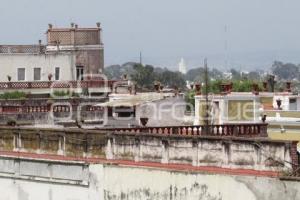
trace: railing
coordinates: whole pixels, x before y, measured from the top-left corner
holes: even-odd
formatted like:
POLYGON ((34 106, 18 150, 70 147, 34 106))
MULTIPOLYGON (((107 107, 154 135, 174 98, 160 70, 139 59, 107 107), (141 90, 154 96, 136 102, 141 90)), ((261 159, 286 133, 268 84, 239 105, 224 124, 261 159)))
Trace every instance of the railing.
POLYGON ((36 54, 40 53, 45 52, 46 47, 43 45, 0 45, 0 54, 8 54, 21 53, 36 54))
POLYGON ((203 126, 176 126, 154 127, 148 127, 126 128, 122 128, 104 129, 107 130, 112 131, 120 133, 147 133, 154 134, 175 135, 188 135, 197 136, 201 135, 218 136, 228 136, 251 137, 258 137, 256 136, 267 137, 267 123, 259 123, 253 124, 255 123, 240 124, 236 124, 213 125, 207 126, 209 127, 203 126))
MULTIPOLYGON (((53 106, 49 105, 41 105, 39 106, 0 106, 0 114, 10 114, 38 113, 51 112, 49 111, 58 112, 71 112, 78 111, 78 109, 79 105, 57 105, 53 106)), ((81 110, 94 112, 98 112, 99 111, 104 112, 102 107, 100 107, 89 105, 87 105, 83 107, 85 108, 81 108, 81 110)))
POLYGON ((85 80, 83 81, 46 81, 26 82, 0 82, 0 89, 34 89, 55 88, 95 88, 108 87, 112 88, 114 83, 117 81, 112 80, 108 81, 100 80, 85 80))

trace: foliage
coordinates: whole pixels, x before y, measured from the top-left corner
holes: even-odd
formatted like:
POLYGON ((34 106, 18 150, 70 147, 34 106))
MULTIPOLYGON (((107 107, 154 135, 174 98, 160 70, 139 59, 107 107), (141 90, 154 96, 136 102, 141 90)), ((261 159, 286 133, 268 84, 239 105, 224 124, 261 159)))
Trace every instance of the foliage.
POLYGON ((69 96, 70 92, 68 91, 57 91, 57 90, 53 92, 53 96, 61 97, 65 96, 69 96))
POLYGON ((0 94, 0 99, 25 99, 27 95, 25 92, 15 91, 13 92, 6 92, 2 94, 0 94))
POLYGON ((16 120, 11 118, 9 118, 6 123, 7 126, 16 126, 17 124, 16 120))
POLYGON ((150 65, 148 65, 144 66, 140 64, 136 64, 133 66, 134 72, 135 73, 131 75, 132 80, 140 87, 143 88, 152 88, 153 86, 155 75, 154 71, 154 67, 150 65))
POLYGON ((205 71, 203 67, 201 67, 197 68, 188 70, 185 76, 185 79, 191 81, 198 81, 202 82, 204 81, 204 77, 205 71))
MULTIPOLYGON (((200 68, 190 69, 185 76, 185 79, 194 82, 204 82, 205 78, 205 69, 202 67, 198 67, 200 68)), ((223 73, 217 69, 213 68, 214 69, 209 70, 211 69, 208 70, 208 75, 211 80, 214 80, 223 79, 223 73)))
POLYGON ((252 86, 254 82, 250 80, 235 80, 237 81, 233 81, 233 89, 231 89, 235 92, 251 92, 252 90, 252 86))
MULTIPOLYGON (((194 106, 192 107, 194 110, 195 106, 195 101, 194 96, 195 98, 195 91, 193 90, 189 90, 191 91, 187 91, 185 95, 185 102, 188 104, 194 106)), ((187 105, 186 107, 186 111, 192 111, 190 106, 187 105)))
POLYGON ((158 80, 161 83, 166 86, 173 87, 178 86, 176 87, 183 88, 185 87, 185 80, 183 74, 179 72, 175 72, 167 70, 166 70, 161 73, 162 74, 157 74, 158 80))
POLYGON ((104 69, 104 73, 107 77, 109 79, 121 79, 122 77, 122 75, 126 74, 130 76, 134 73, 133 66, 138 63, 130 62, 128 62, 122 65, 113 65, 109 66, 104 69))
MULTIPOLYGON (((120 70, 117 72, 110 72, 110 77, 113 76, 118 76, 119 80, 123 74, 125 74, 129 75, 130 79, 136 83, 139 88, 149 89, 153 89, 153 85, 156 80, 165 86, 173 87, 176 86, 180 88, 184 88, 185 86, 185 81, 184 76, 180 72, 176 72, 170 71, 168 69, 156 67, 158 68, 156 68, 151 65, 146 65, 144 66, 138 63, 127 63, 121 66, 124 66, 122 67, 111 67, 111 69, 114 68, 120 70), (122 71, 125 72, 125 73, 122 73, 122 71)), ((107 74, 109 74, 108 71, 107 74)))
POLYGON ((55 97, 79 97, 80 95, 76 93, 72 92, 72 93, 69 91, 56 91, 58 90, 54 91, 52 96, 55 97))
POLYGON ((290 63, 284 63, 277 61, 275 61, 272 66, 272 70, 273 74, 277 76, 279 79, 288 80, 298 79, 300 78, 300 74, 299 65, 298 66, 294 64, 290 63))

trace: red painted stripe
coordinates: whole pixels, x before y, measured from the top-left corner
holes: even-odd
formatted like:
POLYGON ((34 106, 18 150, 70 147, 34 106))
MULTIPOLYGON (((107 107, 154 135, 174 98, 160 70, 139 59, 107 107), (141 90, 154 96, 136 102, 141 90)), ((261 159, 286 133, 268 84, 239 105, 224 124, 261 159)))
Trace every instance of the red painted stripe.
POLYGON ((261 171, 249 169, 238 169, 226 168, 207 166, 193 166, 185 164, 165 164, 153 162, 138 162, 127 160, 111 160, 99 158, 91 158, 77 157, 65 156, 46 154, 39 154, 23 152, 0 151, 0 156, 15 157, 19 158, 32 159, 36 159, 54 161, 77 161, 95 164, 97 163, 108 164, 114 164, 122 166, 143 167, 153 168, 157 169, 172 170, 190 172, 200 172, 214 174, 242 175, 250 176, 279 177, 279 172, 269 171, 261 171))

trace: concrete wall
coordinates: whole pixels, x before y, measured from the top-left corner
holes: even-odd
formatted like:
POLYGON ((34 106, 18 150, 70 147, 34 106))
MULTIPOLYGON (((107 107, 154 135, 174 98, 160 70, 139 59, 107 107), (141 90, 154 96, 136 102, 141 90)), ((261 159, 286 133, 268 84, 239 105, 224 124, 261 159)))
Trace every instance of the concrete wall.
POLYGON ((90 50, 85 50, 77 51, 76 54, 76 66, 83 66, 84 68, 84 73, 87 74, 95 74, 102 73, 102 72, 104 68, 104 52, 103 48, 98 48, 100 49, 90 50))
POLYGON ((168 171, 158 169, 142 168, 104 164, 92 164, 59 162, 48 161, 26 160, 15 158, 2 158, 0 160, 0 186, 1 199, 10 200, 119 200, 205 200, 236 200, 240 199, 247 200, 296 200, 300 199, 300 182, 295 180, 293 181, 284 181, 277 178, 246 176, 237 176, 222 174, 206 174, 198 172, 190 172, 168 171), (8 167, 15 165, 14 169, 8 167))
POLYGON ((60 68, 60 80, 65 81, 70 80, 74 80, 75 74, 75 56, 71 54, 63 53, 65 54, 0 54, 0 65, 1 69, 0 78, 0 82, 8 82, 7 75, 12 77, 12 81, 18 81, 17 74, 17 68, 25 68, 25 81, 34 81, 33 74, 34 68, 41 68, 41 81, 48 81, 48 74, 53 74, 52 80, 55 80, 55 68, 58 67, 60 68))
MULTIPOLYGON (((233 95, 229 94, 224 96, 217 95, 208 97, 212 100, 208 102, 211 109, 209 112, 209 120, 212 120, 216 123, 213 124, 239 123, 241 122, 247 123, 251 123, 260 122, 260 114, 259 110, 260 104, 260 98, 259 96, 247 93, 243 94, 234 94, 233 95), (218 103, 218 107, 214 104, 214 103, 218 103)), ((195 97, 195 114, 194 125, 203 125, 205 116, 206 108, 206 103, 205 96, 201 95, 195 97)))
POLYGON ((292 167, 290 163, 298 164, 297 150, 296 147, 297 143, 278 141, 272 141, 268 139, 250 139, 229 137, 207 136, 189 137, 191 136, 174 136, 154 134, 114 134, 113 132, 81 130, 53 129, 14 128, 0 128, 0 151, 6 151, 25 152, 62 155, 69 156, 110 159, 111 160, 126 160, 136 162, 142 161, 161 164, 161 163, 176 164, 194 166, 209 166, 236 169, 248 169, 260 171, 273 171, 277 172, 292 171, 292 167))

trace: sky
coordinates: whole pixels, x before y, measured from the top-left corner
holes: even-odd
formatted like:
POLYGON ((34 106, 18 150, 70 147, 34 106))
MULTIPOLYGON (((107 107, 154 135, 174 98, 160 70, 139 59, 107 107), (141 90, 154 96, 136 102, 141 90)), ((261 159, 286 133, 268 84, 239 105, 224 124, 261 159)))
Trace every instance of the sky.
POLYGON ((100 22, 103 29, 103 39, 105 47, 105 65, 120 64, 129 61, 139 61, 139 51, 142 51, 143 62, 157 66, 175 68, 181 57, 184 58, 189 68, 203 66, 203 60, 206 56, 210 66, 223 69, 238 68, 244 70, 259 68, 264 69, 271 66, 274 60, 280 60, 286 62, 300 63, 300 0, 150 0, 63 0, 0 0, 0 22, 1 26, 0 37, 0 44, 34 44, 40 39, 45 40, 45 33, 49 22, 56 27, 68 27, 72 21, 83 27, 96 27, 96 22, 100 22))

